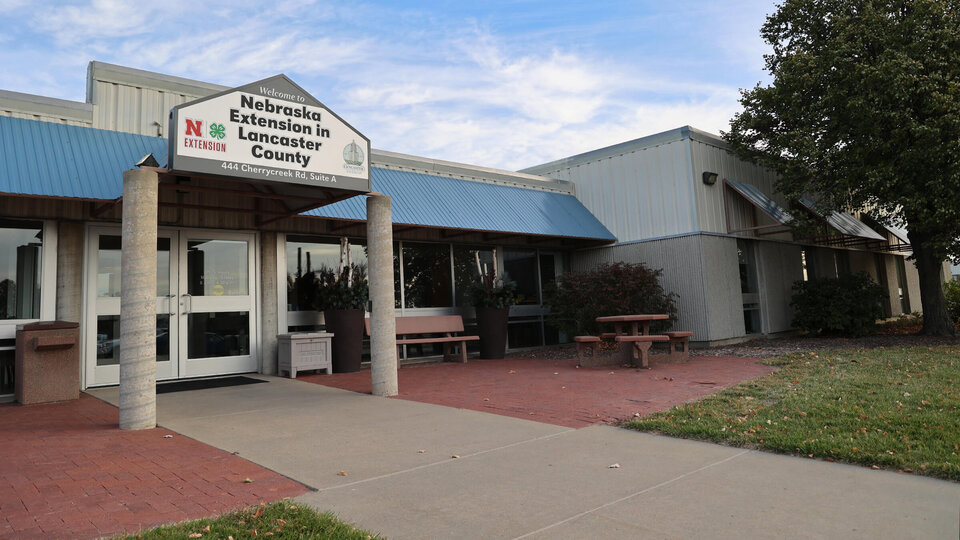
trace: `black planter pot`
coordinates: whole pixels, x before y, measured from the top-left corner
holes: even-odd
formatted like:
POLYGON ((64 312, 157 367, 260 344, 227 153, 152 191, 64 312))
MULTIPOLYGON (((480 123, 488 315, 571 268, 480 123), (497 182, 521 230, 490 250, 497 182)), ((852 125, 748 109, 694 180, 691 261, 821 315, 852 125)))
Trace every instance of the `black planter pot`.
POLYGON ((331 352, 334 373, 358 372, 361 366, 362 346, 364 326, 364 309, 349 309, 347 310, 324 310, 324 315, 326 326, 326 331, 333 333, 331 352))
POLYGON ((507 324, 509 313, 509 308, 476 307, 476 311, 480 351, 480 359, 500 359, 504 357, 505 353, 507 333, 507 324))

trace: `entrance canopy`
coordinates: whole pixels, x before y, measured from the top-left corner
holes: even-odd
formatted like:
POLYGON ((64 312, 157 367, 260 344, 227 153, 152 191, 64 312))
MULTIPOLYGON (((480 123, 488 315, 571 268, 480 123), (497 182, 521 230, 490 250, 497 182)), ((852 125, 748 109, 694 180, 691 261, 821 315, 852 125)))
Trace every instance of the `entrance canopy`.
MULTIPOLYGON (((122 191, 121 174, 152 154, 159 166, 160 180, 160 225, 238 229, 286 230, 303 234, 365 235, 365 202, 352 196, 361 192, 318 186, 271 182, 207 174, 170 172, 167 168, 168 139, 10 117, 0 117, 0 193, 37 199, 68 199, 85 205, 71 205, 71 219, 118 220, 122 191), (327 227, 304 226, 303 218, 327 222, 327 227)), ((615 236, 571 194, 397 169, 371 165, 371 189, 393 197, 393 228, 399 235, 414 234, 426 240, 489 243, 517 242, 569 248, 597 246, 615 242, 615 236)))

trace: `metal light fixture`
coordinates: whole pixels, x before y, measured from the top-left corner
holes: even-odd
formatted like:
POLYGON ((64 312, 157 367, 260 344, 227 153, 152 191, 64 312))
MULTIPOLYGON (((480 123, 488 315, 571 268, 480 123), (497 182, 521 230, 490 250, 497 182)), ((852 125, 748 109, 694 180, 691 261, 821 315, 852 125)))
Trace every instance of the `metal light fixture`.
POLYGON ((718 174, 713 172, 704 171, 702 174, 702 180, 704 184, 709 185, 713 185, 717 182, 718 178, 718 174))

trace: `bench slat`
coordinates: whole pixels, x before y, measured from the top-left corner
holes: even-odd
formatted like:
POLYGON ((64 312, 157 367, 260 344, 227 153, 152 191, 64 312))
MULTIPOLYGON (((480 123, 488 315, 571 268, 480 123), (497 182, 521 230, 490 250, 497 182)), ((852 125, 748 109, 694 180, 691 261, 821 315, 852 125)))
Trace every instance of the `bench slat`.
MULTIPOLYGON (((448 316, 416 316, 396 317, 396 333, 398 336, 414 334, 451 333, 464 332, 464 327, 462 317, 457 315, 450 315, 448 316)), ((370 319, 366 318, 364 323, 366 334, 370 336, 370 319)))
POLYGON ((479 340, 479 336, 453 336, 451 337, 419 338, 403 339, 399 339, 396 341, 397 345, 408 344, 440 343, 471 341, 479 340))
POLYGON ((630 335, 624 336, 618 336, 614 339, 618 342, 650 342, 669 341, 668 337, 664 335, 638 335, 634 336, 630 335))

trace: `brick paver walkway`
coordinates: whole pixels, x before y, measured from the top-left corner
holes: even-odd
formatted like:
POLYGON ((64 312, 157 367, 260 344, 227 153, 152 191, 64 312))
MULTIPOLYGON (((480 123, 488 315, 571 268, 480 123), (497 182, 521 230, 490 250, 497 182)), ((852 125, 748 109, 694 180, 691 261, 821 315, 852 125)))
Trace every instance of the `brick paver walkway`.
MULTIPOLYGON (((637 413, 645 415, 705 396, 737 383, 772 372, 774 368, 760 364, 758 358, 720 357, 692 357, 682 364, 658 364, 655 356, 650 369, 621 368, 576 368, 577 360, 552 360, 521 358, 490 360, 471 359, 467 364, 430 364, 406 366, 399 370, 399 398, 409 400, 487 412, 570 427, 581 427, 633 417, 637 413)), ((357 373, 301 375, 297 379, 359 392, 371 393, 370 372, 365 370, 357 373)))
POLYGON ((231 454, 161 428, 141 431, 118 430, 118 409, 83 393, 78 401, 36 406, 0 405, 0 538, 92 538, 209 516, 267 501, 300 495, 308 491, 303 485, 231 454))

